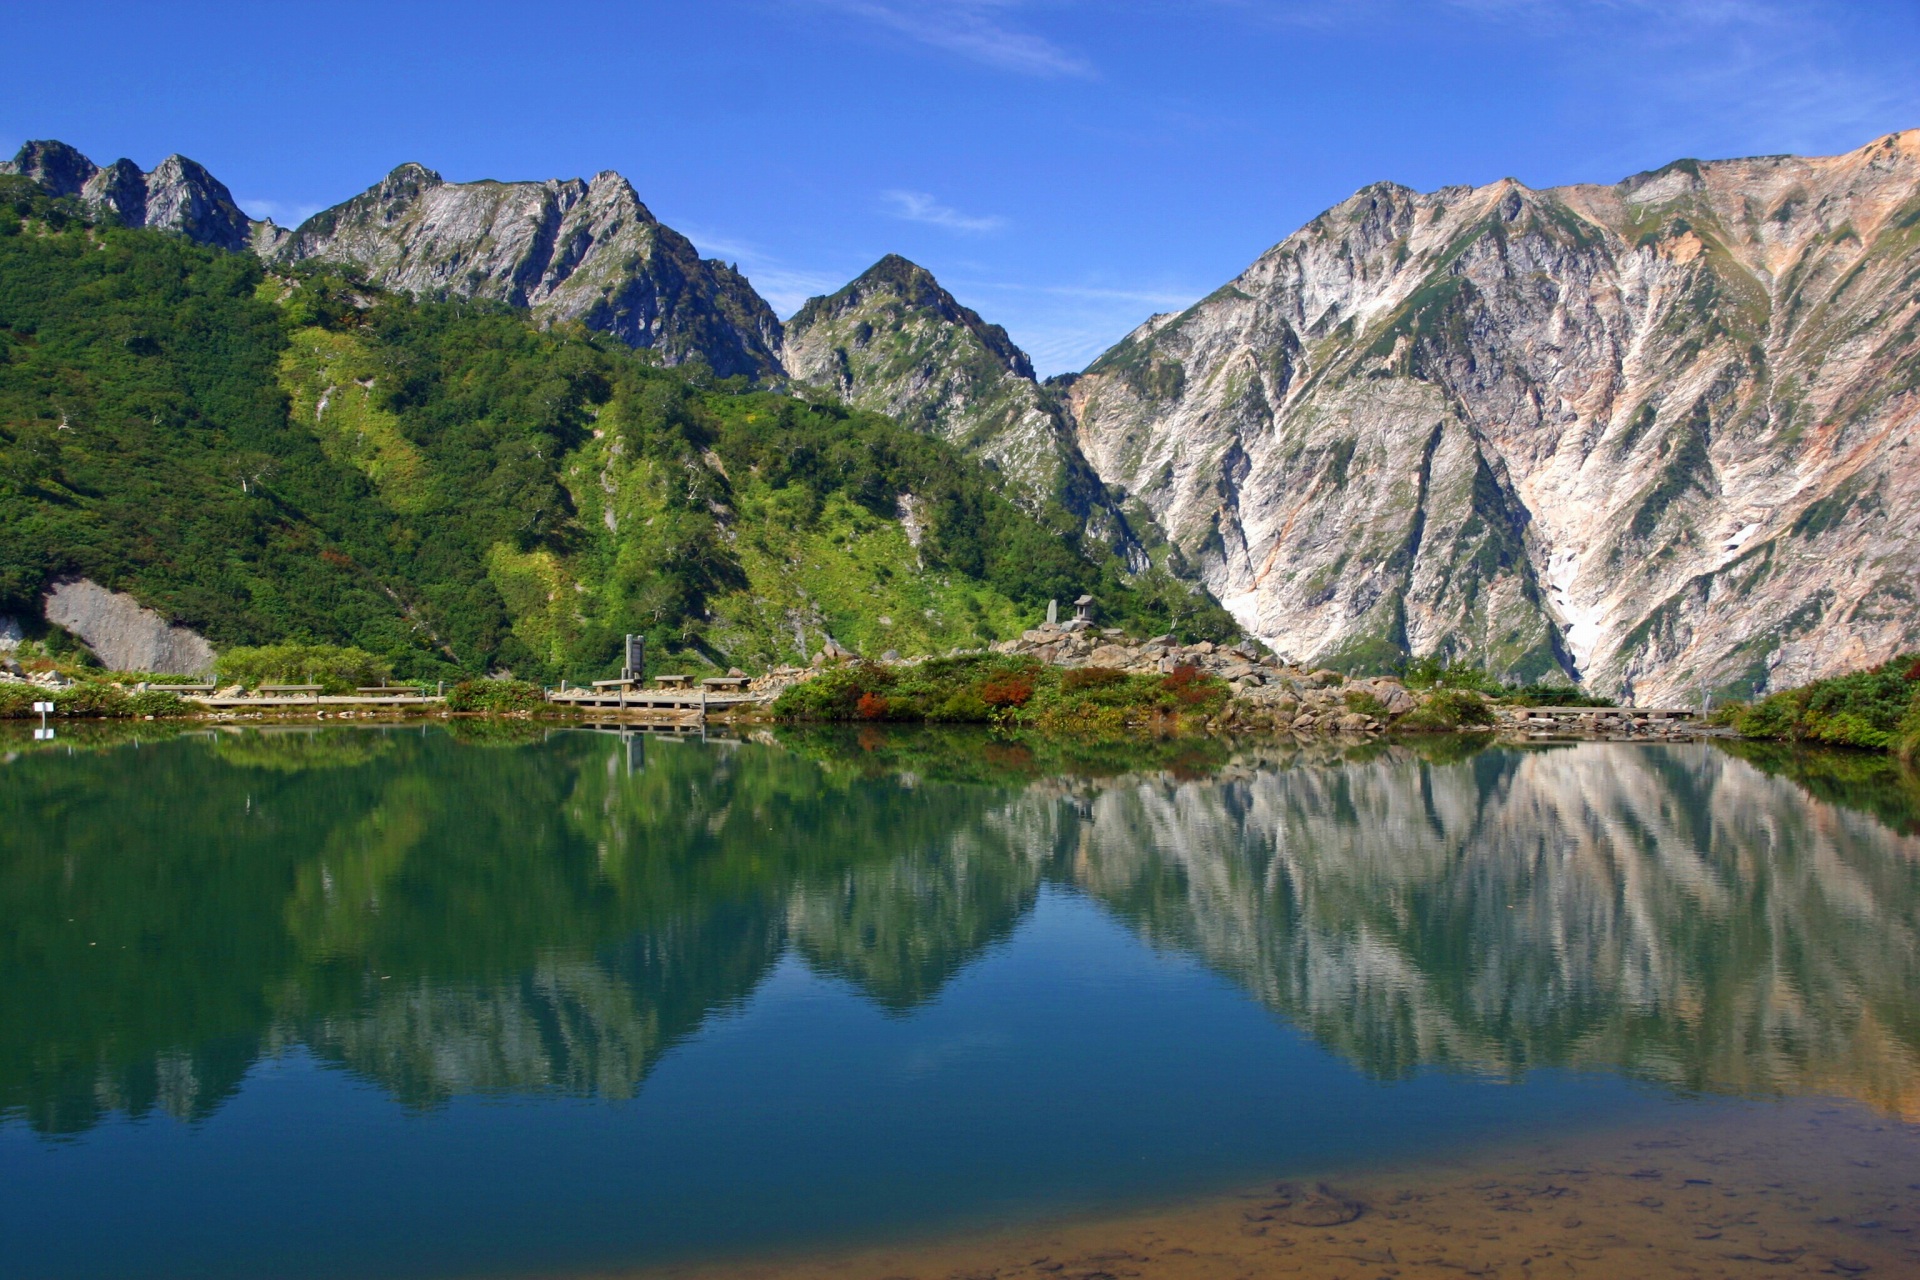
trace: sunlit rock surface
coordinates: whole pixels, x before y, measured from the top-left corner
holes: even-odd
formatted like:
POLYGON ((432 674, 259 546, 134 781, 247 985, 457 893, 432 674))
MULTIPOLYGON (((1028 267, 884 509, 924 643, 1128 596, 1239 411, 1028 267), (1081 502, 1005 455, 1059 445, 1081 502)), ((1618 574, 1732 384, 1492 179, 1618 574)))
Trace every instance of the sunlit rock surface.
POLYGON ((112 591, 88 579, 58 581, 47 591, 43 604, 46 620, 80 638, 110 670, 193 676, 212 675, 216 655, 211 643, 192 629, 172 623, 166 617, 141 605, 133 596, 112 591))
POLYGON ((1321 215, 1186 313, 1155 317, 1098 360, 1070 391, 1081 445, 1101 477, 1144 503, 1249 630, 1294 660, 1367 667, 1404 653, 1457 655, 1519 680, 1568 673, 1647 703, 1694 703, 1704 690, 1748 695, 1873 662, 1920 643, 1913 573, 1920 562, 1920 354, 1913 274, 1920 265, 1920 130, 1891 136, 1842 157, 1679 162, 1615 185, 1532 190, 1512 181, 1424 193, 1380 183, 1321 215))
POLYGON ((659 353, 671 364, 701 359, 720 375, 777 376, 780 327, 776 317, 743 276, 722 261, 701 259, 689 239, 656 220, 623 176, 608 170, 584 180, 450 183, 422 165, 406 163, 358 197, 313 216, 268 254, 288 263, 316 258, 357 265, 375 284, 425 297, 477 297, 529 309, 542 321, 574 321, 659 353))
POLYGON ((66 143, 50 140, 26 142, 11 162, 0 163, 0 172, 31 177, 53 195, 77 197, 88 206, 110 213, 121 225, 174 231, 200 243, 235 251, 251 247, 258 232, 270 244, 273 238, 271 224, 252 222, 236 205, 228 188, 197 163, 178 154, 166 157, 152 172, 143 172, 133 161, 124 158, 102 168, 66 143))

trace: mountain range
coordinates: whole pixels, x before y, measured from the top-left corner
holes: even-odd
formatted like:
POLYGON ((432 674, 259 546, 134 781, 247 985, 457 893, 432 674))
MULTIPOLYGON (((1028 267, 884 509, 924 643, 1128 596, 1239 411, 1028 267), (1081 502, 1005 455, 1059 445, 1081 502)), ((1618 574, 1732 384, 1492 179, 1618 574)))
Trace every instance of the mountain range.
POLYGON ((742 275, 655 219, 625 179, 452 183, 413 163, 291 231, 247 217, 206 169, 177 155, 147 173, 125 159, 103 168, 59 142, 30 142, 6 168, 131 226, 156 227, 281 268, 327 262, 374 286, 429 299, 479 298, 611 335, 662 360, 883 414, 950 443, 999 473, 1005 493, 1030 514, 1063 518, 1135 572, 1153 564, 1202 580, 1247 631, 1292 660, 1360 670, 1433 654, 1515 680, 1570 679, 1645 702, 1750 695, 1920 648, 1920 454, 1920 131, 1908 131, 1837 157, 1683 161, 1612 184, 1533 190, 1513 180, 1425 193, 1378 183, 1317 217, 1186 312, 1152 317, 1079 375, 1042 382, 1006 332, 957 302, 924 268, 890 255, 834 295, 810 300, 784 326, 742 275))

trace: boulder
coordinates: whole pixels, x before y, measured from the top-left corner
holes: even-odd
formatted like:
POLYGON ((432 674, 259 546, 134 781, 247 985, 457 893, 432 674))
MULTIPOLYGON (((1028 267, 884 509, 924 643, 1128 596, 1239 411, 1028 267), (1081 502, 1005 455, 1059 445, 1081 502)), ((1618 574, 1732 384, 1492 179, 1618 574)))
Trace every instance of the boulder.
POLYGON ((24 633, 18 620, 10 616, 0 615, 0 652, 11 652, 17 650, 24 639, 24 633))
POLYGON ((1124 646, 1108 644, 1093 649, 1087 657, 1091 666, 1119 668, 1127 665, 1134 659, 1133 653, 1124 646))
POLYGON ((46 620, 80 638, 109 669, 139 671, 197 677, 212 674, 216 655, 210 643, 191 629, 173 624, 162 615, 143 606, 132 596, 112 591, 86 578, 55 583, 45 595, 43 604, 46 620))

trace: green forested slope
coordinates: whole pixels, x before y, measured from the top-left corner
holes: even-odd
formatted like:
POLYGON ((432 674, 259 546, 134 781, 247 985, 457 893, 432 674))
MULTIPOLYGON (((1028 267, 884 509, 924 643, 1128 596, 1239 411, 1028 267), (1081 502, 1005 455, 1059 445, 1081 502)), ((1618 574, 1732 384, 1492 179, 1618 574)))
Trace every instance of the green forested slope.
POLYGON ((355 644, 392 658, 402 676, 508 668, 531 678, 586 677, 613 666, 620 634, 639 630, 689 663, 759 665, 815 653, 828 635, 857 650, 914 652, 984 642, 1033 623, 1048 598, 1095 592, 1116 622, 1224 636, 1228 618, 1168 579, 1123 583, 1116 565, 1083 555, 1066 512, 1027 516, 998 493, 995 477, 952 449, 876 415, 805 403, 691 369, 660 369, 649 355, 577 328, 538 329, 520 312, 476 303, 413 303, 322 270, 275 275, 250 256, 202 248, 166 234, 97 225, 21 180, 0 181, 0 612, 30 619, 49 580, 80 574, 129 593, 224 645, 296 639, 355 644))

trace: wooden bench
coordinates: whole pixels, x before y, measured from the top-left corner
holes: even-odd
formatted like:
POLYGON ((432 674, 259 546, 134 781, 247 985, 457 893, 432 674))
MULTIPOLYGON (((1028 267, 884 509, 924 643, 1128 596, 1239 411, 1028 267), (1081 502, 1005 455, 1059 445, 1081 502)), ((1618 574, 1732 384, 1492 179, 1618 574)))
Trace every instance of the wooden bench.
POLYGON ((416 686, 399 686, 383 685, 381 686, 365 686, 357 687, 356 693, 366 695, 415 696, 420 692, 416 686))
POLYGON ((315 684, 303 684, 301 685, 265 685, 259 686, 256 692, 269 695, 294 694, 310 694, 316 696, 323 692, 323 686, 315 684))
POLYGON ((700 682, 704 687, 712 689, 737 691, 745 688, 750 681, 749 677, 722 676, 705 678, 700 682))
POLYGON ((592 687, 597 689, 604 688, 630 688, 639 683, 636 679, 627 677, 592 682, 592 687))
POLYGON ((663 688, 679 689, 687 686, 692 677, 682 674, 667 674, 654 677, 654 682, 663 688))

